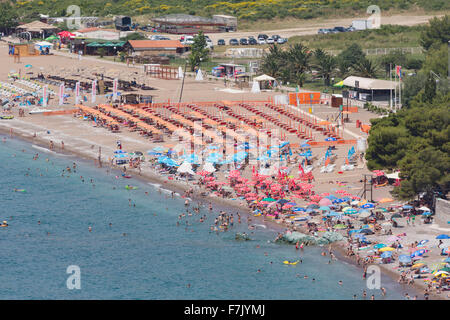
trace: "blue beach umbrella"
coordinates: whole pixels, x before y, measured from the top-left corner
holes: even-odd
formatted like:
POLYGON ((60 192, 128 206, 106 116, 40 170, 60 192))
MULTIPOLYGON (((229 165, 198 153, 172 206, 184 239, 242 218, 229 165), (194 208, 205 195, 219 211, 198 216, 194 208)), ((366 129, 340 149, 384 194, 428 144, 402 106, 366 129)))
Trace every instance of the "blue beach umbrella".
POLYGON ((207 162, 214 163, 212 164, 218 163, 221 157, 218 153, 212 153, 209 155, 208 156, 205 161, 207 162))
POLYGON ((193 164, 199 164, 199 157, 195 154, 192 154, 188 155, 184 155, 181 157, 179 158, 183 158, 186 162, 193 164))
POLYGON ((440 234, 442 235, 439 235, 435 238, 438 239, 450 239, 450 236, 449 236, 445 234, 440 234))
POLYGON ((126 154, 121 153, 119 154, 115 154, 114 157, 117 158, 125 158, 129 156, 126 154))
POLYGON ((379 256, 382 258, 388 258, 392 256, 392 252, 388 251, 384 252, 379 256))
POLYGON ((319 210, 324 211, 330 211, 330 208, 327 206, 321 206, 320 208, 319 206, 319 210))
POLYGON ((411 257, 407 255, 400 255, 398 258, 399 262, 406 263, 411 263, 412 261, 411 257))
POLYGON ((421 240, 417 246, 417 247, 421 247, 425 245, 425 244, 429 242, 429 240, 425 239, 426 240, 421 240))
POLYGON ((375 205, 371 203, 367 203, 359 207, 365 209, 374 208, 375 206, 375 205))
POLYGON ((306 212, 306 209, 301 207, 294 207, 292 210, 292 211, 297 212, 306 212))
POLYGON ((409 210, 407 209, 413 209, 413 206, 409 205, 405 205, 401 208, 409 210))
POLYGON ((325 141, 336 141, 337 139, 333 137, 328 137, 330 138, 326 138, 325 141))
POLYGON ((426 253, 425 249, 421 249, 416 251, 410 255, 411 258, 423 256, 422 255, 426 253))
POLYGON ((167 158, 164 163, 168 166, 173 167, 178 166, 178 163, 173 160, 174 159, 168 158, 167 158))
POLYGON ((388 245, 382 244, 377 244, 373 246, 373 248, 378 249, 380 249, 385 247, 388 245))
MULTIPOLYGON (((336 212, 332 211, 328 213, 327 212, 326 216, 331 217, 339 217, 343 214, 336 212)), ((352 229, 351 231, 353 231, 352 229)))

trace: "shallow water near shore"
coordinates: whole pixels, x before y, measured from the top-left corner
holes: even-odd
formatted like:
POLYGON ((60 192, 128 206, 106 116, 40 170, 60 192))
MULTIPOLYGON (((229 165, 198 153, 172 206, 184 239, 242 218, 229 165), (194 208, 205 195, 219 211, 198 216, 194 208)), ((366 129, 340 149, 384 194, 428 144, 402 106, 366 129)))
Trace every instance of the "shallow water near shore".
MULTIPOLYGON (((25 141, 7 139, 6 143, 0 142, 0 183, 0 196, 3 202, 0 211, 0 220, 8 220, 9 227, 0 229, 0 241, 2 252, 0 263, 0 299, 352 299, 355 293, 360 299, 363 289, 367 290, 368 297, 374 293, 376 299, 383 299, 379 290, 369 290, 362 278, 362 269, 339 260, 327 265, 329 258, 321 256, 319 247, 308 247, 298 252, 293 246, 273 244, 277 232, 274 228, 259 225, 255 231, 248 230, 245 216, 239 226, 235 215, 235 227, 229 232, 216 234, 209 231, 218 212, 217 208, 211 214, 205 206, 200 212, 209 216, 204 224, 199 222, 200 214, 178 221, 178 215, 185 210, 184 199, 178 196, 172 199, 169 192, 158 192, 158 187, 136 179, 124 179, 117 173, 95 168, 92 161, 85 161, 72 157, 43 152, 25 141), (67 277, 66 268, 71 265, 79 266, 81 273, 81 290, 69 290, 66 285, 67 277), (244 231, 250 234, 252 241, 235 241, 234 233, 244 231), (76 172, 62 176, 63 169, 77 162, 76 172), (283 260, 297 260, 300 255, 304 263, 293 266, 283 264, 283 260), (137 186, 137 190, 125 190, 127 184, 137 186), (34 161, 32 156, 39 152, 39 159, 34 161), (25 189, 25 192, 14 192, 14 188, 25 189)), ((387 299, 402 299, 403 291, 386 276, 382 276, 382 284, 388 291, 387 299)))

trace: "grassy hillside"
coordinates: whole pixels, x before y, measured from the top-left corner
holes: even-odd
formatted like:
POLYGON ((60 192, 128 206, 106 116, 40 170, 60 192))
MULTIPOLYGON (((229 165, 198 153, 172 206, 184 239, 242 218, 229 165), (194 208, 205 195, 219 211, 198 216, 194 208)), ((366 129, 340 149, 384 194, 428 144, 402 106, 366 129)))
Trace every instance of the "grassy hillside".
POLYGON ((174 13, 182 13, 206 16, 210 16, 214 14, 228 14, 237 16, 240 21, 244 23, 263 19, 268 20, 276 18, 290 18, 307 19, 334 16, 348 17, 354 15, 365 13, 367 7, 375 3, 379 6, 382 11, 403 11, 408 10, 435 11, 450 10, 450 2, 446 0, 380 0, 376 1, 370 0, 344 0, 340 1, 332 0, 257 0, 251 1, 237 0, 127 0, 11 0, 15 10, 24 21, 35 19, 39 13, 54 16, 65 16, 67 6, 72 5, 80 6, 82 15, 109 16, 119 14, 123 15, 138 16, 143 15, 156 16, 174 13))

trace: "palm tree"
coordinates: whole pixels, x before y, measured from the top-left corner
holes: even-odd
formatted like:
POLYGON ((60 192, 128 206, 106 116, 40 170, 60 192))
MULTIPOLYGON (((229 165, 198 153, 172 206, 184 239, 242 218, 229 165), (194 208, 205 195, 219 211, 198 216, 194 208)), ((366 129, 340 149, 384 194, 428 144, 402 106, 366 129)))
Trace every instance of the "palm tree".
POLYGON ((280 70, 280 68, 278 60, 275 56, 268 54, 270 55, 268 55, 264 57, 261 65, 261 70, 265 73, 275 78, 276 78, 280 70))
POLYGON ((274 45, 269 48, 269 53, 264 55, 262 61, 261 68, 263 72, 275 78, 282 76, 287 73, 284 72, 286 61, 286 52, 280 50, 279 46, 274 45))
POLYGON ((338 74, 341 78, 345 78, 346 77, 350 74, 351 68, 348 62, 338 57, 337 60, 337 67, 339 71, 338 74))
POLYGON ((292 71, 293 80, 300 86, 303 86, 304 81, 306 72, 310 70, 310 61, 312 54, 310 50, 305 46, 299 43, 289 47, 287 54, 288 63, 289 67, 292 71))
POLYGON ((364 58, 353 66, 353 69, 356 74, 357 75, 363 77, 372 78, 376 78, 378 74, 380 69, 378 64, 366 58, 364 58))
POLYGON ((314 55, 315 61, 314 66, 317 70, 320 76, 323 78, 325 87, 330 85, 330 79, 335 71, 337 64, 337 62, 335 58, 321 49, 318 49, 314 51, 314 55))

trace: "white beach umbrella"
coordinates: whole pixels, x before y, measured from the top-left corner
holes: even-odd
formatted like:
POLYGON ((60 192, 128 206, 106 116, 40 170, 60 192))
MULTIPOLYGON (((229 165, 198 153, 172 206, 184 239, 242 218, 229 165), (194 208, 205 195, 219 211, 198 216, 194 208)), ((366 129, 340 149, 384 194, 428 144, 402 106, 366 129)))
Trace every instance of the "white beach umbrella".
POLYGON ((260 86, 258 81, 253 81, 253 83, 251 91, 253 93, 257 93, 261 92, 260 90, 260 86))
POLYGON ((204 79, 203 80, 203 75, 201 70, 199 67, 199 69, 196 76, 195 80, 198 81, 203 81, 204 79))
POLYGON ((183 162, 177 170, 177 172, 182 173, 188 173, 192 175, 194 175, 195 174, 192 169, 192 165, 191 164, 187 162, 183 162))
POLYGON ((206 162, 204 166, 203 165, 203 170, 204 170, 211 173, 216 171, 216 170, 213 164, 209 162, 206 162))

